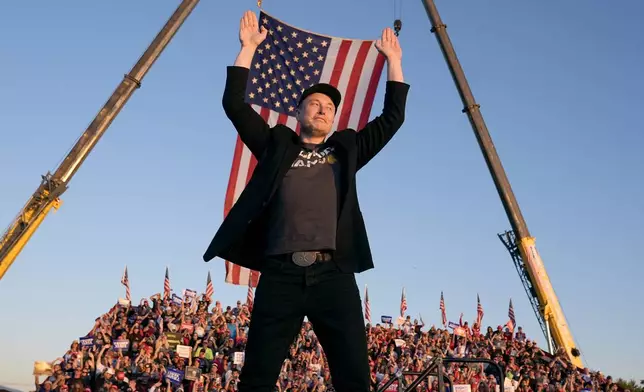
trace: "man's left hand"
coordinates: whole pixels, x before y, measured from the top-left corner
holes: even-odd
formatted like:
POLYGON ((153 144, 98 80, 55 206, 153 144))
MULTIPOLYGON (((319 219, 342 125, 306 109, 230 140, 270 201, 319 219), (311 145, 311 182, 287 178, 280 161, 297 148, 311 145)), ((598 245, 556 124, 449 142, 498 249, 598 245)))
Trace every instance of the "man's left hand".
POLYGON ((402 51, 397 37, 394 32, 391 28, 385 28, 382 33, 381 38, 376 41, 375 44, 376 48, 386 57, 389 62, 394 61, 400 61, 402 57, 402 51))

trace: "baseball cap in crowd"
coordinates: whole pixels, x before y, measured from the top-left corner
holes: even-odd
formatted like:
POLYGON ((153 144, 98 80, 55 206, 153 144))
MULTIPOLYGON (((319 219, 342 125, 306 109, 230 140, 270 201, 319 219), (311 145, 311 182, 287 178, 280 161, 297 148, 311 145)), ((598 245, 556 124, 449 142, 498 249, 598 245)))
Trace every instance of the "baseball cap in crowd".
POLYGON ((329 97, 335 106, 336 110, 338 108, 341 101, 341 94, 338 89, 331 85, 326 83, 318 83, 306 89, 302 94, 298 103, 298 106, 309 96, 315 93, 320 93, 325 95, 329 97))

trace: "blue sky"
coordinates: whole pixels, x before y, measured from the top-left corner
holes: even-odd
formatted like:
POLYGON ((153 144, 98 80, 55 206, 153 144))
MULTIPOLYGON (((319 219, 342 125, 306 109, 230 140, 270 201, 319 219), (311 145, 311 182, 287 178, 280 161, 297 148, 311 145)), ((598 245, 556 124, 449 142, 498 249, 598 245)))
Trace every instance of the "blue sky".
MULTIPOLYGON (((621 377, 642 379, 644 338, 635 329, 644 322, 642 310, 644 262, 639 244, 644 233, 644 136, 639 108, 644 107, 642 65, 644 3, 638 0, 545 2, 501 0, 491 2, 438 0, 437 5, 489 129, 525 217, 588 366, 621 377)), ((3 321, 0 325, 0 383, 30 384, 33 360, 53 360, 90 329, 94 319, 125 294, 119 282, 125 264, 129 269, 133 298, 161 292, 165 265, 170 267, 173 289, 204 289, 208 270, 213 276, 216 297, 228 304, 245 297, 245 288, 225 284, 223 261, 203 262, 200 257, 220 223, 236 134, 220 108, 226 67, 236 58, 239 19, 245 9, 257 10, 255 1, 201 2, 72 181, 61 209, 49 216, 0 283, 3 321)), ((510 227, 449 73, 420 1, 403 0, 401 41, 406 79, 411 85, 406 122, 394 140, 358 175, 359 193, 377 268, 357 276, 362 289, 368 283, 373 316, 396 314, 404 285, 411 314, 439 324, 439 292, 444 291, 449 319, 456 321, 461 311, 469 321, 475 317, 477 292, 485 308, 485 323, 495 325, 506 322, 508 301, 512 297, 518 324, 543 344, 543 339, 510 257, 496 235, 510 227)), ((41 174, 53 171, 174 10, 179 1, 41 2, 1 2, 0 47, 0 166, 3 176, 0 188, 0 222, 7 226, 39 184, 41 174)), ((366 0, 313 2, 264 0, 264 10, 289 23, 321 34, 374 39, 393 22, 393 1, 366 0)), ((383 88, 380 84, 372 115, 381 110, 383 88)))

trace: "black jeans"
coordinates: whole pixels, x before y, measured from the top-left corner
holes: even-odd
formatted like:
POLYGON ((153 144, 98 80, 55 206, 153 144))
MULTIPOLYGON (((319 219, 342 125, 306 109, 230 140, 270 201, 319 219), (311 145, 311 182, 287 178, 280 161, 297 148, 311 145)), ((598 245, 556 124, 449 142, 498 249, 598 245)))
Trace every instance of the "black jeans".
POLYGON ((256 391, 273 391, 283 363, 290 347, 302 326, 304 315, 310 321, 326 355, 334 388, 339 392, 368 392, 370 387, 370 380, 365 329, 360 296, 354 274, 341 272, 333 260, 306 267, 300 267, 287 260, 268 258, 265 263, 255 295, 248 335, 244 365, 240 375, 239 392, 256 391))

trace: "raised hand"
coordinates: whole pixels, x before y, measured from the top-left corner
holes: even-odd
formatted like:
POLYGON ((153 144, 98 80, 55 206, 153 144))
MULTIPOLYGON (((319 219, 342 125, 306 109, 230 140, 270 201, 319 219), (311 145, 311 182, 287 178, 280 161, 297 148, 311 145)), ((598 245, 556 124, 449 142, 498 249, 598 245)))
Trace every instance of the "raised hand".
POLYGON ((255 48, 264 41, 267 35, 267 29, 262 25, 260 30, 258 27, 258 22, 256 14, 250 10, 245 12, 240 21, 239 39, 242 46, 243 47, 255 48))
POLYGON ((381 39, 380 37, 375 43, 376 48, 386 57, 388 61, 396 60, 400 60, 402 57, 402 51, 398 39, 395 35, 394 31, 390 28, 385 28, 382 33, 381 39))
POLYGON ((379 52, 385 56, 387 60, 387 81, 404 82, 402 66, 402 51, 397 37, 391 28, 385 28, 380 39, 375 42, 375 46, 379 52))

